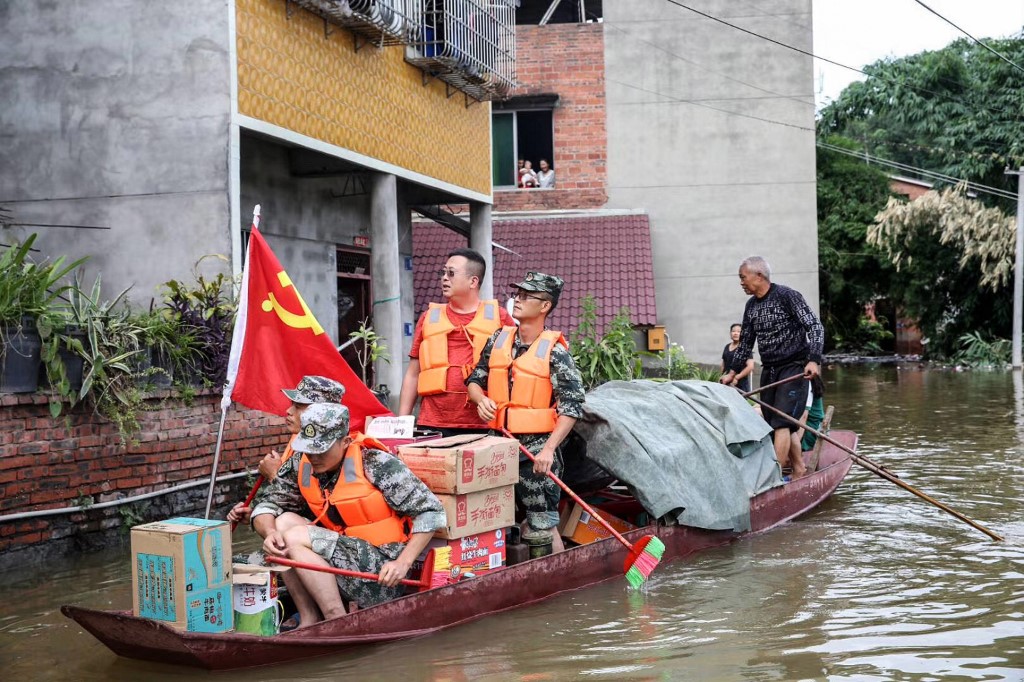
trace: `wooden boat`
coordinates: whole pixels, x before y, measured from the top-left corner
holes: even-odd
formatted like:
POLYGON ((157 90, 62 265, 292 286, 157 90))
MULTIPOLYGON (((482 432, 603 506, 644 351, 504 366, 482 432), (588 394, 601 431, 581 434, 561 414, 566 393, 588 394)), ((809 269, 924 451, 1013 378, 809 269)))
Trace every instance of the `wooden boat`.
MULTIPOLYGON (((134 617, 127 611, 104 611, 65 605, 60 609, 117 654, 129 658, 223 670, 282 663, 341 652, 364 644, 387 642, 422 636, 502 611, 520 607, 569 591, 611 580, 622 580, 627 549, 611 538, 551 556, 527 561, 477 578, 418 593, 272 638, 230 633, 209 634, 178 631, 160 622, 134 617)), ((705 530, 682 526, 651 525, 624 534, 632 543, 648 533, 656 534, 667 545, 662 565, 714 546, 724 545, 750 533, 763 532, 810 511, 829 497, 846 476, 853 462, 845 452, 829 443, 822 443, 816 472, 751 498, 751 530, 744 533, 705 530)), ((830 437, 856 451, 857 435, 849 431, 831 431, 830 437)))

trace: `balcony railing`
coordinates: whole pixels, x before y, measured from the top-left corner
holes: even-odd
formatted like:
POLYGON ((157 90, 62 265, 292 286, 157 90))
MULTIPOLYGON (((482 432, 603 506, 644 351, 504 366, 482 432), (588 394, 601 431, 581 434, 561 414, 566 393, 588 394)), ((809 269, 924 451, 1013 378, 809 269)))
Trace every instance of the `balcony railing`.
POLYGON ((420 29, 407 52, 406 60, 479 101, 507 98, 515 84, 515 0, 422 0, 422 20, 420 29))
POLYGON ((320 16, 326 21, 343 27, 379 46, 403 44, 409 44, 420 35, 422 24, 423 0, 290 0, 296 4, 320 16))

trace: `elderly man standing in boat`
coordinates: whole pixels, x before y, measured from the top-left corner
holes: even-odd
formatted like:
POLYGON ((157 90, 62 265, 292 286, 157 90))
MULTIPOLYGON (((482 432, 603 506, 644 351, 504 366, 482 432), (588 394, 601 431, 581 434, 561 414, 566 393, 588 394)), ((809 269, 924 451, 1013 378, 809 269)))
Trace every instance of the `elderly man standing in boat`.
MULTIPOLYGON (((739 272, 740 286, 750 297, 745 306, 739 344, 733 356, 732 364, 721 378, 721 383, 730 384, 752 356, 755 341, 759 350, 763 367, 761 377, 762 386, 800 375, 809 380, 819 377, 824 338, 823 326, 800 293, 789 287, 771 282, 771 269, 764 257, 752 256, 741 261, 739 272)), ((774 431, 774 443, 777 459, 781 467, 792 466, 792 473, 797 479, 807 472, 798 447, 794 457, 792 435, 797 429, 795 423, 767 410, 763 417, 774 431)), ((796 420, 800 419, 806 405, 809 381, 792 381, 779 387, 763 389, 760 399, 796 420)))
MULTIPOLYGON (((513 315, 520 326, 506 326, 493 335, 483 348, 478 364, 467 380, 469 398, 476 406, 479 416, 494 429, 507 428, 535 457, 533 464, 524 455, 520 455, 520 480, 516 487, 517 503, 526 514, 526 524, 534 531, 548 530, 557 526, 560 489, 547 475, 549 471, 559 476, 563 465, 560 446, 582 414, 585 393, 582 378, 568 350, 568 345, 560 332, 545 329, 546 319, 557 304, 564 282, 559 277, 538 272, 528 272, 523 282, 515 283, 513 315)), ((553 538, 553 549, 560 552, 565 546, 556 532, 553 538)))
POLYGON ((268 554, 306 563, 377 574, 377 581, 346 577, 308 569, 292 569, 284 574, 285 582, 295 602, 302 627, 347 613, 343 599, 368 607, 403 595, 399 582, 439 528, 447 522, 440 500, 397 458, 387 452, 384 445, 359 433, 349 433, 349 409, 339 404, 318 403, 308 407, 301 415, 300 431, 291 445, 296 455, 283 464, 276 477, 251 513, 253 526, 265 538, 263 549, 268 554))

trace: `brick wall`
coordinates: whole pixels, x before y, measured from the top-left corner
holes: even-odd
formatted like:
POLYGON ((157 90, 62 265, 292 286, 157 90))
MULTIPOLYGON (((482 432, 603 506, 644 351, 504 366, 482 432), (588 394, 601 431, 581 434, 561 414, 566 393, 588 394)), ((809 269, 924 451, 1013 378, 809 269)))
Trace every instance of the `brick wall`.
POLYGON ((556 174, 556 188, 551 190, 499 190, 494 193, 496 211, 596 208, 606 204, 606 171, 607 153, 605 117, 604 50, 603 24, 578 24, 520 25, 516 27, 517 88, 514 95, 558 94, 559 102, 553 113, 554 135, 554 167, 556 174))
MULTIPOLYGON (((34 510, 76 506, 91 497, 95 504, 166 489, 185 483, 209 479, 220 416, 220 391, 201 390, 190 405, 166 391, 150 394, 139 417, 141 428, 126 446, 113 423, 81 407, 55 420, 50 417, 46 395, 0 395, 0 516, 34 510)), ((127 508, 116 507, 0 522, 0 570, 33 556, 48 556, 108 545, 110 534, 127 521, 160 519, 176 515, 203 515, 208 487, 201 486, 153 498, 127 508)), ((282 418, 233 406, 227 414, 219 473, 239 472, 254 466, 269 449, 282 447, 288 435, 282 418)), ((245 496, 246 480, 242 479, 218 485, 214 508, 227 506, 245 496)))

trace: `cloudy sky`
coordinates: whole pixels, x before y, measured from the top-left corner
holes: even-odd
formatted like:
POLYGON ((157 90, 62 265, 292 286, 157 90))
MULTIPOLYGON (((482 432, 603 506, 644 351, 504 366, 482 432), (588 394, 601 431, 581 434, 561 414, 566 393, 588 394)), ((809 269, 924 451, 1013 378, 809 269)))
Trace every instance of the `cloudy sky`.
MULTIPOLYGON (((814 54, 857 68, 888 56, 898 57, 942 47, 964 35, 913 0, 813 0, 814 54)), ((977 38, 1004 37, 1020 32, 1024 24, 1024 0, 921 0, 927 5, 977 38)), ((815 64, 815 88, 818 108, 837 97, 844 87, 854 80, 864 79, 858 73, 817 60, 815 64)))

